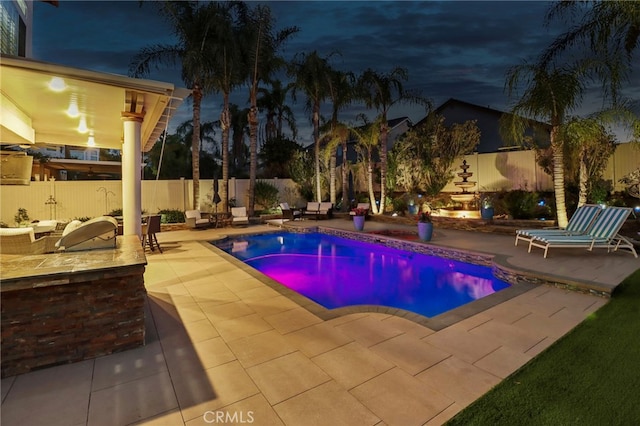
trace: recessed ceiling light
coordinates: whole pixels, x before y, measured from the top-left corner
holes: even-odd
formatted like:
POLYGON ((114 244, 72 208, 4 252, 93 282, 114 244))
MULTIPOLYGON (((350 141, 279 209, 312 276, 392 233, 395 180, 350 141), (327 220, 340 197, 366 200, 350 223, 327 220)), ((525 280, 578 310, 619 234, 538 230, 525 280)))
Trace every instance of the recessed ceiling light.
POLYGON ((88 129, 85 116, 82 116, 80 119, 79 125, 77 129, 78 132, 83 134, 88 132, 88 129))
POLYGON ((95 145, 95 139, 93 133, 94 132, 91 132, 88 138, 87 145, 91 147, 94 147, 95 145))
POLYGON ((67 115, 72 118, 77 118, 80 114, 78 107, 77 101, 75 97, 72 97, 69 106, 67 110, 67 115))
POLYGON ((59 92, 65 90, 67 86, 66 85, 65 80, 60 77, 53 77, 49 83, 49 88, 54 91, 59 92))

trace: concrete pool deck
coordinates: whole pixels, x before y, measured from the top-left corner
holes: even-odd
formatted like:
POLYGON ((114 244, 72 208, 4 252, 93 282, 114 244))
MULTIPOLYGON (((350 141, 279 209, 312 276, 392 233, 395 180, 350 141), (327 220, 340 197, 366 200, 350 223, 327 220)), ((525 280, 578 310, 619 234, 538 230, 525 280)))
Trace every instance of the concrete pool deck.
MULTIPOLYGON (((378 425, 441 424, 557 340, 606 302, 606 298, 548 286, 538 286, 438 331, 399 317, 382 313, 355 313, 324 321, 202 243, 225 235, 272 230, 270 226, 260 225, 240 228, 164 232, 157 235, 165 253, 149 253, 145 281, 148 294, 146 343, 144 347, 79 363, 54 367, 2 380, 2 425, 115 425, 138 424, 161 425, 235 424, 279 425, 378 425)), ((540 251, 528 254, 525 246, 514 247, 512 236, 436 229, 433 244, 500 255, 512 267, 613 288, 640 266, 640 262, 629 254, 557 249, 544 260, 540 251)), ((295 226, 319 225, 348 230, 353 225, 345 218, 322 221, 303 221, 295 226)), ((365 230, 413 229, 407 226, 367 222, 365 230)))

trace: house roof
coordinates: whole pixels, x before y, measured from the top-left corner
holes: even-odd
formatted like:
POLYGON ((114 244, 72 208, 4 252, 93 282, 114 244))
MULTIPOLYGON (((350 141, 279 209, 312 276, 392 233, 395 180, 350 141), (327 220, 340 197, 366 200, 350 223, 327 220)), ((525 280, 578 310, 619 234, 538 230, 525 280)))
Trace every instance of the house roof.
POLYGON ((188 90, 176 87, 172 84, 86 70, 1 54, 0 67, 2 82, 0 89, 0 101, 2 112, 0 119, 0 143, 30 145, 37 144, 86 146, 91 133, 94 138, 96 148, 121 149, 123 138, 122 111, 145 113, 141 128, 141 150, 146 152, 154 145, 174 111, 189 94, 188 90), (63 83, 63 89, 57 92, 49 88, 53 78, 60 78, 63 83), (79 115, 74 118, 67 113, 72 102, 76 104, 79 115), (78 130, 81 117, 86 121, 87 131, 81 134, 78 130))
MULTIPOLYGON (((506 149, 523 148, 519 145, 506 144, 503 140, 500 134, 500 119, 506 112, 488 107, 478 105, 452 98, 450 98, 433 111, 436 113, 443 116, 445 125, 449 126, 455 123, 463 123, 469 120, 475 120, 481 134, 479 143, 476 150, 480 153, 497 152, 506 149)), ((530 132, 526 132, 534 136, 536 145, 543 146, 548 145, 548 138, 538 132, 530 132)), ((428 115, 415 125, 416 128, 426 122, 428 115)), ((541 128, 549 128, 545 123, 539 123, 541 128)))

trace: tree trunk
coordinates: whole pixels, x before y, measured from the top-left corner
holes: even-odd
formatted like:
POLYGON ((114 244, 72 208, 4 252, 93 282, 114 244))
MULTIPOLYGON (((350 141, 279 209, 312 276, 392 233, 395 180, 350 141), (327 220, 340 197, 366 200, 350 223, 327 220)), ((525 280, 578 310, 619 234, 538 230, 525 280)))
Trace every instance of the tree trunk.
POLYGON ((199 165, 200 143, 200 121, 201 103, 203 95, 200 86, 196 83, 193 88, 192 94, 193 100, 193 124, 192 147, 192 170, 193 192, 193 208, 200 211, 200 174, 199 165))
POLYGON ((370 207, 372 214, 379 214, 378 207, 376 202, 373 184, 373 166, 371 150, 369 147, 367 150, 367 180, 370 202, 370 207))
POLYGON ((554 126, 551 131, 550 138, 553 151, 553 177, 557 219, 559 228, 565 228, 568 223, 565 196, 564 169, 563 150, 561 144, 558 144, 557 136, 558 132, 558 127, 554 126))
POLYGON ((385 116, 381 125, 380 134, 380 202, 380 206, 378 214, 382 214, 385 210, 386 188, 387 162, 387 151, 388 129, 387 121, 385 116))
POLYGON ((314 103, 313 112, 314 151, 315 157, 316 199, 316 201, 321 203, 322 199, 321 177, 320 174, 321 171, 320 166, 320 151, 319 128, 319 111, 320 107, 318 102, 314 103))
POLYGON ((331 147, 332 151, 330 159, 330 178, 329 176, 330 184, 330 201, 335 207, 336 203, 336 157, 337 155, 335 147, 331 147))
POLYGON ((344 212, 349 211, 350 207, 351 200, 349 199, 348 186, 347 149, 347 142, 346 138, 343 138, 342 143, 342 166, 341 170, 342 182, 342 211, 344 212))
POLYGON ((255 102, 255 92, 252 95, 252 105, 250 109, 248 119, 250 127, 250 176, 248 192, 249 199, 248 214, 250 217, 255 215, 255 186, 257 174, 257 145, 258 123, 258 114, 255 102))
POLYGON ((582 146, 580 150, 579 161, 579 188, 578 207, 582 206, 587 203, 588 182, 587 159, 587 153, 586 146, 582 146))
POLYGON ((229 94, 225 92, 223 96, 224 100, 223 110, 220 117, 220 121, 222 129, 222 184, 220 190, 220 194, 222 201, 222 212, 228 212, 228 201, 229 197, 228 190, 229 168, 229 148, 230 126, 230 115, 228 106, 229 98, 229 94))

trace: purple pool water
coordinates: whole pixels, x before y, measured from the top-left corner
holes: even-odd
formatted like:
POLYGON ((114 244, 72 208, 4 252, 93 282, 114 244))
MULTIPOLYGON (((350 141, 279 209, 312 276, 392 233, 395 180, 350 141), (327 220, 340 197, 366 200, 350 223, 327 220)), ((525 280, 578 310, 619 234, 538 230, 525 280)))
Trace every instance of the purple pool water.
POLYGON ((357 305, 377 305, 403 309, 428 317, 432 317, 509 287, 509 284, 494 277, 490 268, 461 262, 318 233, 303 234, 280 232, 231 238, 213 244, 287 287, 311 299, 329 309, 357 305))

